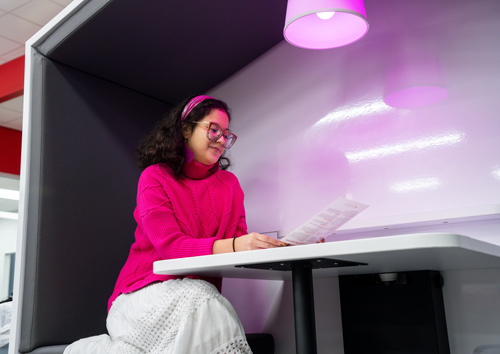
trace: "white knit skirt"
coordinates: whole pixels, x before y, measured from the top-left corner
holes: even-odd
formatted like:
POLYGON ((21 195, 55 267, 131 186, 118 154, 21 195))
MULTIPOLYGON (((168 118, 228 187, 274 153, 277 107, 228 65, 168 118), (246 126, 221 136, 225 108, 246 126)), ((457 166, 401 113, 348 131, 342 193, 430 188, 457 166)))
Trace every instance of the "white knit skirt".
POLYGON ((108 335, 100 335, 79 340, 67 347, 64 354, 137 354, 141 353, 162 354, 251 354, 241 323, 232 305, 218 291, 213 285, 205 281, 186 278, 153 284, 132 293, 120 295, 114 302, 109 312, 107 320, 108 335))

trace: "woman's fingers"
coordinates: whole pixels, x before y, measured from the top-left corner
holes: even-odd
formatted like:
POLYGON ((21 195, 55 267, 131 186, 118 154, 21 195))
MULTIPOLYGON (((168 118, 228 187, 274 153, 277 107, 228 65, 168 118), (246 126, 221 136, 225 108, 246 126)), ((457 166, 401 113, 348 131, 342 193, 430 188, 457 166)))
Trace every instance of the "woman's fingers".
POLYGON ((253 233, 249 235, 251 235, 255 238, 256 242, 255 243, 255 249, 264 248, 272 248, 277 247, 281 244, 280 243, 279 241, 273 238, 263 234, 255 233, 253 233))
POLYGON ((273 238, 263 234, 255 233, 252 233, 238 237, 235 241, 235 250, 240 251, 260 249, 272 248, 280 246, 281 242, 273 238))

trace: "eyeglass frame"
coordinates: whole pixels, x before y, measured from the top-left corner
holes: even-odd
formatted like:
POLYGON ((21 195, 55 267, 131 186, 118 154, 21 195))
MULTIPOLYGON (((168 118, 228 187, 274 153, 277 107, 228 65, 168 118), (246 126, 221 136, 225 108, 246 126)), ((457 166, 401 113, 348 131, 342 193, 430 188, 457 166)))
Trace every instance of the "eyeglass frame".
MULTIPOLYGON (((203 122, 194 122, 195 124, 199 124, 208 123, 207 135, 207 139, 213 142, 217 142, 223 135, 226 131, 227 132, 234 137, 230 146, 228 147, 223 145, 225 149, 229 149, 233 146, 237 139, 237 135, 233 133, 228 129, 223 130, 218 123, 205 121, 201 121, 203 122), (214 125, 218 127, 218 128, 221 132, 217 137, 215 140, 210 139, 210 129, 212 125, 214 125)), ((224 138, 227 144, 228 139, 225 135, 224 138)))

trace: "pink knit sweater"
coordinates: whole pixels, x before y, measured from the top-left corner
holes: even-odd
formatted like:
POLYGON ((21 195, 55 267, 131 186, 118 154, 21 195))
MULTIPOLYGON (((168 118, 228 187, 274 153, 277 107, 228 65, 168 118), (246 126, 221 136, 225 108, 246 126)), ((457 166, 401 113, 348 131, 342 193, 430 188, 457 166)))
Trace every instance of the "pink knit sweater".
MULTIPOLYGON (((212 254, 215 240, 244 235, 247 231, 243 201, 243 192, 235 175, 230 172, 221 170, 192 161, 184 170, 187 177, 175 179, 171 170, 164 164, 153 165, 145 169, 139 179, 136 208, 133 215, 138 225, 135 232, 135 241, 132 245, 128 258, 120 273, 112 295, 108 303, 108 311, 116 298, 122 293, 128 293, 141 288, 153 282, 179 278, 178 276, 157 275, 153 273, 153 261, 212 254)), ((222 278, 206 278, 193 275, 188 277, 203 279, 211 282, 220 290, 222 278)))

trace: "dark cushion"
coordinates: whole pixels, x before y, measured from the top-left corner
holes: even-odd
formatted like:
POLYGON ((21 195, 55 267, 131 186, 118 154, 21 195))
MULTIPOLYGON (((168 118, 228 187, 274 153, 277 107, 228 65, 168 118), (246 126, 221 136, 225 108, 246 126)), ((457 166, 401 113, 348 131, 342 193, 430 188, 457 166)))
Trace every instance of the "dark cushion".
POLYGON ((68 345, 55 345, 53 346, 48 346, 40 347, 29 353, 30 354, 63 354, 64 351, 67 346, 68 345))
POLYGON ((249 345, 251 349, 254 354, 274 354, 275 350, 274 345, 274 339, 272 335, 268 333, 247 333, 246 335, 249 345))
MULTIPOLYGON (((247 340, 254 354, 274 354, 274 340, 271 334, 265 333, 250 333, 246 334, 247 340)), ((62 354, 67 345, 58 345, 56 346, 49 346, 38 348, 31 352, 30 354, 62 354)))

